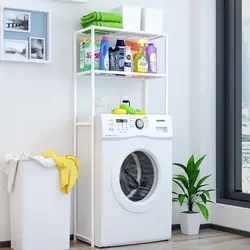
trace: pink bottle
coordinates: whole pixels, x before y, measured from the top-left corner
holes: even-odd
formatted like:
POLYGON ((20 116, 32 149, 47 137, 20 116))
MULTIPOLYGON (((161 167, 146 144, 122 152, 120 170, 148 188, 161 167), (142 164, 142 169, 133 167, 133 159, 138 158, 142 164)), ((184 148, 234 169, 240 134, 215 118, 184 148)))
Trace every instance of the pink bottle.
POLYGON ((157 71, 157 49, 154 45, 153 43, 149 43, 148 47, 146 49, 146 56, 148 60, 149 67, 148 68, 148 73, 155 73, 156 75, 157 71))

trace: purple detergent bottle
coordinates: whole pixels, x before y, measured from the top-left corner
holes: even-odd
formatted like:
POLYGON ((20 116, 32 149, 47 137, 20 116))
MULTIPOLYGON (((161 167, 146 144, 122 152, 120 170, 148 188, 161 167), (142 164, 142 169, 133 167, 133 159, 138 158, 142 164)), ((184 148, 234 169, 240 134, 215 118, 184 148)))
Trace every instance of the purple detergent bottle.
POLYGON ((155 73, 156 75, 157 71, 157 49, 154 45, 153 43, 149 43, 148 47, 146 49, 146 56, 148 60, 149 67, 148 68, 148 73, 155 73))

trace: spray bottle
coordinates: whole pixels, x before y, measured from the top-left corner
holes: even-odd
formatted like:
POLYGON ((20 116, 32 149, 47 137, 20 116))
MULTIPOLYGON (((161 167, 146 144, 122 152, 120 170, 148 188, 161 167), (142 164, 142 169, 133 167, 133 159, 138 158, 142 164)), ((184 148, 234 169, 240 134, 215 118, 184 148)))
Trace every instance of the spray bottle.
POLYGON ((142 73, 147 73, 148 71, 148 61, 145 55, 145 51, 144 48, 146 41, 144 40, 140 40, 138 41, 139 47, 139 51, 135 56, 135 60, 134 64, 135 68, 135 72, 142 73))

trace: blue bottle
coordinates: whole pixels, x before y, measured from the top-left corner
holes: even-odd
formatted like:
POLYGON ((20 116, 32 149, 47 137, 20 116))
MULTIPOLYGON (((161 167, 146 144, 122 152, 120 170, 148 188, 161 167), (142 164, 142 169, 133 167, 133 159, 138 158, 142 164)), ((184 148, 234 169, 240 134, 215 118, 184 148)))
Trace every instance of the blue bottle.
POLYGON ((99 60, 100 66, 100 70, 109 70, 109 53, 110 43, 107 36, 104 36, 101 41, 100 50, 100 62, 99 60))

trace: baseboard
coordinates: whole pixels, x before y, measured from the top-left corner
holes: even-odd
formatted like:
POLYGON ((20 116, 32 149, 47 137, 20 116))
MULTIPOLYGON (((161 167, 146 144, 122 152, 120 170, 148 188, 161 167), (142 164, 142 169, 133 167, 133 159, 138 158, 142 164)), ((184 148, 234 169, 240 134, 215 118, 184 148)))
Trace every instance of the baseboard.
POLYGON ((10 248, 11 244, 11 242, 9 241, 3 241, 1 242, 0 243, 0 248, 10 248))
MULTIPOLYGON (((220 231, 229 233, 246 237, 250 237, 250 231, 246 231, 232 228, 228 227, 226 227, 214 224, 209 223, 207 224, 202 224, 200 227, 200 229, 212 229, 220 231)), ((180 230, 180 224, 173 224, 172 226, 172 230, 180 230)))
MULTIPOLYGON (((201 230, 206 229, 212 229, 220 231, 229 233, 246 237, 250 237, 250 232, 248 231, 241 230, 237 229, 229 228, 231 227, 226 227, 214 224, 209 223, 207 224, 202 224, 200 227, 201 230)), ((1 242, 0 243, 0 248, 10 248, 11 244, 11 242, 9 241, 3 241, 1 242)), ((172 226, 172 230, 179 230, 180 228, 180 224, 173 224, 172 226)), ((73 235, 70 235, 70 239, 71 241, 75 238, 74 237, 73 235)))
MULTIPOLYGON (((10 248, 11 246, 11 241, 4 241, 0 242, 0 248, 10 248)), ((72 235, 74 234, 70 235, 70 241, 73 241, 74 239, 74 235, 72 235)))
MULTIPOLYGON (((211 229, 212 228, 212 224, 208 223, 206 224, 202 224, 200 225, 200 229, 211 229)), ((173 224, 172 226, 172 230, 180 230, 180 224, 173 224)))
POLYGON ((242 236, 246 237, 250 237, 250 232, 248 231, 241 230, 228 227, 226 227, 214 224, 211 224, 211 229, 212 229, 225 232, 233 234, 242 236))

